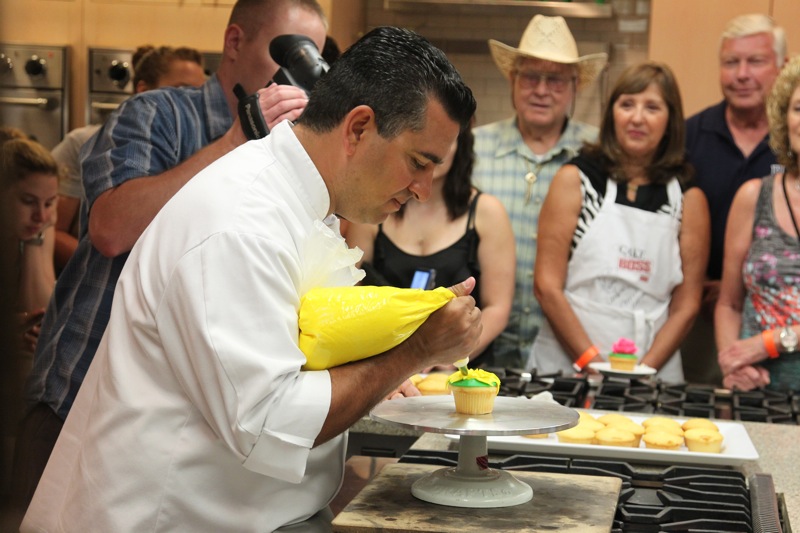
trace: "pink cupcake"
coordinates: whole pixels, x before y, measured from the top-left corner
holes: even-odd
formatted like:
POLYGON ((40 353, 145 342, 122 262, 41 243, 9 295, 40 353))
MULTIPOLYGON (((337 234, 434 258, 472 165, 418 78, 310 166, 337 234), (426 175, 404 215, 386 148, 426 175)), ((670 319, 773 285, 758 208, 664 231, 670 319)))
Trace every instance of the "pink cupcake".
POLYGON ((638 359, 636 355, 638 348, 632 340, 627 338, 621 337, 613 344, 611 353, 608 358, 611 368, 615 370, 626 371, 633 371, 638 359))

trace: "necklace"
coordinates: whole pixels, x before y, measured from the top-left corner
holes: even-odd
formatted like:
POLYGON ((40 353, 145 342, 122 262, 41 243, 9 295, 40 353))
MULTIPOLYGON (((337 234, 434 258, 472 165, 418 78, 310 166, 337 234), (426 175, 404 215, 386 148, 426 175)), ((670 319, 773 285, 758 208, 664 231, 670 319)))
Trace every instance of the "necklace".
POLYGON ((638 190, 640 186, 639 184, 634 184, 629 181, 626 184, 626 198, 631 202, 635 202, 638 197, 638 190))
POLYGON ((524 201, 525 205, 529 204, 532 194, 532 190, 533 186, 538 180, 538 174, 541 170, 544 164, 543 162, 536 163, 535 170, 531 167, 531 161, 525 158, 525 160, 528 170, 523 179, 527 182, 527 187, 524 201))
MULTIPOLYGON (((786 187, 786 173, 784 173, 782 177, 782 185, 783 191, 790 217, 794 227, 797 237, 800 238, 800 229, 798 229, 798 225, 793 212, 791 204, 789 200, 788 193, 786 187)), ((795 187, 800 191, 800 185, 797 185, 797 181, 795 181, 795 187)))

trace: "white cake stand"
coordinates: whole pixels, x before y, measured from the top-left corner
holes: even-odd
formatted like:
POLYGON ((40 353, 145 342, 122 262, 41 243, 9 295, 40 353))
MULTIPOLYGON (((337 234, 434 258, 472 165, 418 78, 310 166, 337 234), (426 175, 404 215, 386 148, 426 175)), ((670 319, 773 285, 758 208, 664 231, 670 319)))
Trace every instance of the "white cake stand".
POLYGON ((577 424, 579 416, 575 410, 556 404, 519 397, 496 397, 492 414, 482 415, 465 415, 456 413, 452 396, 420 396, 382 402, 371 411, 370 418, 391 425, 430 432, 459 435, 458 466, 439 469, 417 480, 412 486, 412 494, 419 499, 436 504, 460 507, 485 508, 507 507, 522 504, 532 499, 533 491, 529 485, 518 480, 508 472, 488 467, 487 435, 515 435, 547 433, 567 429, 577 424))

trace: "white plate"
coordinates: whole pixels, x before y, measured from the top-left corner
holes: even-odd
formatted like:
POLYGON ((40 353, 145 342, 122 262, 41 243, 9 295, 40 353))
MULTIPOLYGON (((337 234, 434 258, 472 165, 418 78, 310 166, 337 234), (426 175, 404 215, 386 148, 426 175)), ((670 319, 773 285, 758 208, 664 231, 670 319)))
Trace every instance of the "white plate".
POLYGON ((594 362, 589 364, 589 367, 605 375, 612 377, 622 377, 624 378, 649 376, 655 374, 657 370, 646 365, 640 364, 635 365, 633 371, 628 371, 612 369, 609 362, 594 362))
MULTIPOLYGON (((560 443, 553 432, 545 438, 534 439, 521 436, 487 436, 488 449, 498 451, 510 451, 522 453, 540 453, 562 455, 574 457, 610 458, 632 462, 643 462, 677 464, 726 465, 739 465, 747 461, 755 461, 760 457, 742 423, 724 421, 713 419, 723 437, 722 451, 718 454, 713 453, 691 452, 684 446, 675 451, 650 449, 642 442, 639 448, 630 448, 596 445, 587 445, 560 443)), ((651 417, 665 415, 619 412, 638 423, 651 417)), ((608 412, 585 410, 592 415, 599 416, 608 412)), ((687 418, 666 417, 683 423, 687 418)), ((451 439, 458 439, 456 435, 445 435, 451 439)))

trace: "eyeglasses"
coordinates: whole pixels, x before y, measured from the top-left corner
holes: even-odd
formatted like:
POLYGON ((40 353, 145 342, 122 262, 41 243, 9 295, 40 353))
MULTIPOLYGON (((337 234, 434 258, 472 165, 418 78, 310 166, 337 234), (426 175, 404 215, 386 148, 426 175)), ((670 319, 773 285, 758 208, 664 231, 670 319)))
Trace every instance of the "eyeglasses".
POLYGON ((530 71, 515 71, 521 86, 526 89, 532 89, 538 87, 543 80, 548 89, 553 92, 561 92, 565 90, 570 82, 575 80, 575 77, 564 76, 552 73, 546 73, 530 71))

